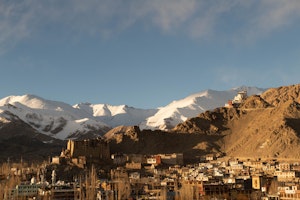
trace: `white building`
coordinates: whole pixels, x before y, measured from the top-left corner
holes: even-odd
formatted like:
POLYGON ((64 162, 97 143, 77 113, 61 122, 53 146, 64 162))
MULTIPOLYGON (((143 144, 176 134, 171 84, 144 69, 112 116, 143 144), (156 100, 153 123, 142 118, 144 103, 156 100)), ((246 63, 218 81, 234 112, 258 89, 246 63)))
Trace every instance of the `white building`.
POLYGON ((295 177, 295 171, 275 171, 274 176, 277 176, 279 182, 280 181, 284 181, 293 180, 295 177))

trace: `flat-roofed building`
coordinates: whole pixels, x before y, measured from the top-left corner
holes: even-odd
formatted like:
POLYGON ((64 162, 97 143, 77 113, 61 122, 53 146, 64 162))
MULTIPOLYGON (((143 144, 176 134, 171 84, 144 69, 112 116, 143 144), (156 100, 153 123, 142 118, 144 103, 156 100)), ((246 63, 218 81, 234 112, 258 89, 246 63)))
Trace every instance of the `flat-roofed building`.
POLYGON ((100 138, 95 138, 97 139, 76 140, 69 140, 67 144, 67 150, 69 151, 71 159, 72 158, 78 158, 85 155, 87 163, 88 162, 95 162, 99 161, 108 160, 110 159, 110 150, 109 145, 104 139, 100 138))

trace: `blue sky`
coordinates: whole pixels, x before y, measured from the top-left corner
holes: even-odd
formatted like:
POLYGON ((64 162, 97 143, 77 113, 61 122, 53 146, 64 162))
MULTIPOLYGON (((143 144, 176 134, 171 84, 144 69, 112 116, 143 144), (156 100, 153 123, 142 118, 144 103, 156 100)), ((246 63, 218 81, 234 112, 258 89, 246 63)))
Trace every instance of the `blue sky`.
POLYGON ((217 1, 197 0, 58 0, 49 1, 31 0, 21 1, 1 0, 0 5, 0 98, 12 95, 34 94, 47 99, 66 102, 72 105, 80 102, 105 103, 116 105, 124 104, 141 108, 153 108, 166 105, 170 102, 207 89, 224 90, 243 85, 266 88, 299 83, 300 65, 300 0, 257 0, 249 1, 239 0, 217 1))

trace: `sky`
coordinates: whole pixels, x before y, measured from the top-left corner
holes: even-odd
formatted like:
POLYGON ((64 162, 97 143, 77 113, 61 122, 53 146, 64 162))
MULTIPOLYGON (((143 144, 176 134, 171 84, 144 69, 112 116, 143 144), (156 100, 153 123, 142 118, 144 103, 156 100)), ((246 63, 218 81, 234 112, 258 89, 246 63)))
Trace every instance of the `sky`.
POLYGON ((22 1, 12 0, 0 0, 0 98, 15 95, 33 94, 49 100, 61 101, 72 105, 83 102, 96 103, 106 103, 112 105, 126 105, 138 108, 155 108, 163 106, 192 94, 209 89, 218 90, 227 90, 240 86, 254 86, 262 88, 276 87, 300 83, 300 0, 216 0, 212 1, 202 0, 56 0, 49 1, 31 0, 22 1))

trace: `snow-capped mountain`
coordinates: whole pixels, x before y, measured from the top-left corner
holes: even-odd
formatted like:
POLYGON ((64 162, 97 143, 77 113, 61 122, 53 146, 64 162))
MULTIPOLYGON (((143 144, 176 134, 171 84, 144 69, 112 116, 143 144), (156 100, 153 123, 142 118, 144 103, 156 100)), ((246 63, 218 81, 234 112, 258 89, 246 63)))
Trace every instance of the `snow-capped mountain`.
POLYGON ((235 96, 238 92, 242 90, 246 90, 248 95, 259 94, 266 90, 255 87, 247 87, 243 86, 243 87, 234 88, 230 90, 226 91, 222 91, 208 90, 201 92, 193 94, 183 99, 171 102, 171 103, 164 107, 160 108, 158 112, 154 115, 150 117, 145 121, 140 124, 140 129, 150 129, 154 130, 157 129, 166 130, 174 128, 178 124, 188 119, 188 118, 195 117, 199 114, 207 110, 211 110, 218 107, 222 106, 235 96))
POLYGON ((101 121, 113 127, 124 125, 125 126, 139 125, 140 123, 149 117, 153 116, 158 110, 156 109, 142 109, 126 106, 128 105, 122 105, 116 106, 105 104, 95 104, 85 103, 82 103, 74 105, 74 109, 75 108, 86 111, 89 114, 95 117, 96 119, 101 121))
POLYGON ((73 107, 65 103, 61 102, 46 100, 37 96, 31 95, 26 95, 22 96, 11 96, 4 98, 0 100, 0 117, 1 121, 7 123, 13 121, 14 116, 16 116, 23 121, 31 126, 39 132, 53 137, 59 139, 76 138, 87 133, 93 132, 104 133, 110 129, 105 123, 96 120, 91 116, 87 113, 73 107))
POLYGON ((240 87, 225 91, 220 91, 208 90, 193 94, 183 99, 171 102, 169 105, 156 109, 142 109, 130 107, 126 105, 114 106, 106 104, 98 104, 82 103, 72 106, 62 102, 47 100, 34 95, 12 96, 7 97, 0 100, 0 130, 1 124, 13 122, 16 119, 21 120, 36 130, 40 133, 59 139, 80 138, 90 135, 102 135, 112 128, 120 125, 129 126, 137 125, 142 129, 156 129, 167 130, 172 128, 189 118, 194 117, 205 111, 223 106, 228 100, 233 98, 240 90, 247 90, 248 95, 263 93, 264 89, 253 87, 240 87))

